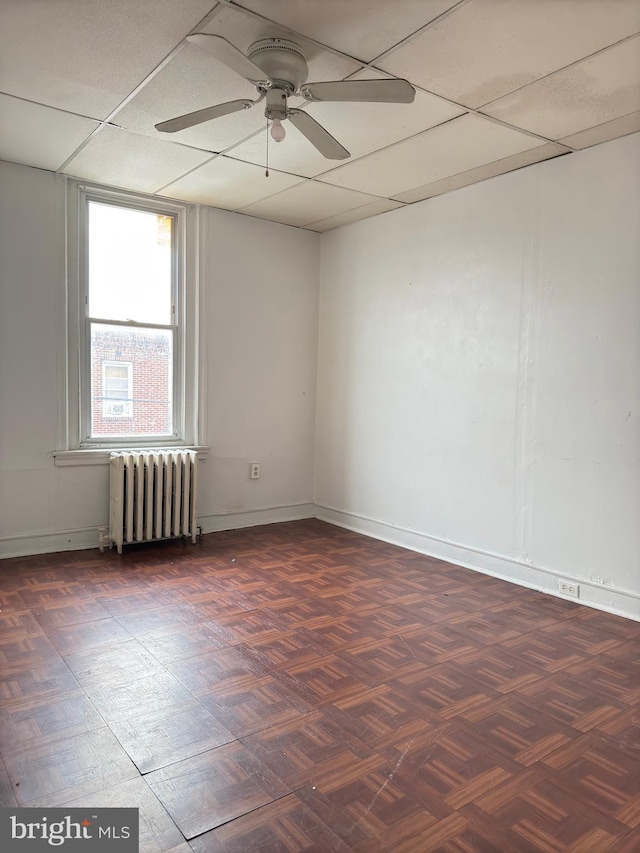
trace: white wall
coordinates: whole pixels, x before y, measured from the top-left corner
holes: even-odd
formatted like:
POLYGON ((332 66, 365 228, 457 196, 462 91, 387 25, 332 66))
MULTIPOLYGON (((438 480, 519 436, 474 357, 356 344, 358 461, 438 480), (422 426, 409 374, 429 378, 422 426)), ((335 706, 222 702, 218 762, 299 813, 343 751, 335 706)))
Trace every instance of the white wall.
MULTIPOLYGON (((200 466, 200 513, 204 531, 312 515, 314 421, 315 417, 319 235, 222 211, 205 208, 202 320, 205 432, 199 443, 212 446, 209 459, 200 466), (261 480, 248 480, 250 461, 262 464, 261 480)), ((47 172, 0 162, 0 435, 0 557, 96 545, 96 526, 107 524, 108 466, 56 467, 50 453, 58 446, 65 405, 58 392, 67 365, 60 342, 65 330, 65 231, 63 182, 47 172)))
POLYGON ((315 499, 320 517, 539 588, 556 590, 558 577, 578 580, 582 599, 592 604, 640 618, 640 428, 640 152, 636 135, 495 179, 323 235, 322 247, 315 499))
MULTIPOLYGON (((208 284, 206 292, 208 324, 204 342, 207 386, 205 397, 208 441, 212 446, 201 494, 200 510, 206 530, 234 524, 244 526, 252 522, 251 516, 228 517, 270 507, 291 507, 291 515, 312 515, 317 347, 319 236, 314 233, 208 208, 206 277, 208 284), (260 480, 248 480, 249 464, 252 460, 261 464, 260 480)), ((276 518, 286 517, 281 510, 276 518)), ((255 520, 266 519, 262 513, 255 520)))

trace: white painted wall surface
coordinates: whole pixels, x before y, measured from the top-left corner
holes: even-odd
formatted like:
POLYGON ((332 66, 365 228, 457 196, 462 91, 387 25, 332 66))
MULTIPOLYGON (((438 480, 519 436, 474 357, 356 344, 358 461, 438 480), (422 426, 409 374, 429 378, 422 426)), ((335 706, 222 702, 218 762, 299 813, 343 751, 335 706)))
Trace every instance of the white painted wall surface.
POLYGON ((640 618, 640 382, 640 149, 637 135, 472 186, 432 200, 327 233, 322 242, 315 499, 320 517, 539 588, 554 590, 556 576, 578 580, 584 601, 640 618))
MULTIPOLYGON (((206 310, 208 325, 203 345, 206 362, 206 413, 208 441, 213 448, 206 463, 207 473, 200 496, 200 511, 209 530, 229 525, 229 517, 271 507, 290 508, 292 513, 312 514, 317 348, 319 238, 317 234, 219 210, 207 209, 206 310), (261 479, 248 480, 250 462, 261 463, 261 479)), ((252 519, 242 514, 237 524, 242 527, 252 519)))
MULTIPOLYGON (((316 382, 319 235, 214 209, 204 209, 202 336, 203 396, 206 428, 199 443, 212 446, 208 460, 200 465, 200 518, 205 530, 311 515, 316 382), (261 479, 249 481, 250 461, 261 462, 261 479)), ((57 392, 66 367, 59 343, 65 323, 65 236, 63 183, 49 172, 0 162, 0 473, 0 557, 97 545, 97 527, 108 522, 108 466, 56 467, 50 452, 58 447, 64 404, 57 392)))

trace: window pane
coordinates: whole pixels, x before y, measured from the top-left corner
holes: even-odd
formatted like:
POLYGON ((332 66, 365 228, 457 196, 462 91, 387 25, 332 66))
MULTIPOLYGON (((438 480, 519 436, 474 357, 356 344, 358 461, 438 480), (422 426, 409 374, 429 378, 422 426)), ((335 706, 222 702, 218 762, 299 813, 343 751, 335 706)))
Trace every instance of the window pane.
POLYGON ((128 381, 129 375, 129 365, 127 364, 122 366, 113 364, 105 364, 105 377, 110 383, 118 381, 118 379, 128 381))
POLYGON ((172 241, 173 217, 89 201, 88 218, 88 309, 90 316, 103 319, 163 324, 172 324, 172 241))
POLYGON ((173 361, 173 336, 170 330, 134 328, 91 323, 91 437, 171 435, 173 431, 172 417, 173 361))

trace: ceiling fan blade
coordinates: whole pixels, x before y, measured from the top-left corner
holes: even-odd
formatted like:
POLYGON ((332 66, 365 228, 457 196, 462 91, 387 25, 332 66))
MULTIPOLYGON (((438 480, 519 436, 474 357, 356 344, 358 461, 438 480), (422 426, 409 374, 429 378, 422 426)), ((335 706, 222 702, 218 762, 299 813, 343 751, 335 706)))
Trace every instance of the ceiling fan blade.
POLYGON ((350 154, 333 136, 305 111, 294 109, 290 109, 288 115, 290 121, 316 148, 323 156, 329 159, 341 160, 349 157, 350 154))
POLYGON ((189 113, 160 123, 155 125, 156 130, 171 133, 188 128, 207 121, 238 111, 251 108, 255 102, 248 99, 244 99, 224 103, 189 113))
POLYGON ((207 52, 253 84, 258 85, 272 84, 271 79, 261 69, 230 42, 223 37, 217 35, 200 33, 187 36, 187 41, 207 52))
POLYGON ((415 89, 407 80, 399 79, 382 79, 380 80, 357 80, 311 83, 301 86, 300 93, 306 100, 315 101, 385 102, 390 103, 412 103, 415 96, 415 89))

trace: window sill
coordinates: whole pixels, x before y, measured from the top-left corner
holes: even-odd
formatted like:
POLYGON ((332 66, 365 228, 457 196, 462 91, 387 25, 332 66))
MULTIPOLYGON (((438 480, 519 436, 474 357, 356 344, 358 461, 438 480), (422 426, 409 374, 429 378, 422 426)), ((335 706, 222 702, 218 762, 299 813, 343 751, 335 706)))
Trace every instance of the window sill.
POLYGON ((178 447, 174 446, 163 447, 108 447, 80 449, 75 450, 55 451, 51 453, 56 467, 84 466, 95 465, 108 465, 111 452, 150 450, 159 451, 174 449, 193 450, 199 452, 198 461, 206 461, 208 457, 209 446, 182 446, 178 447))

